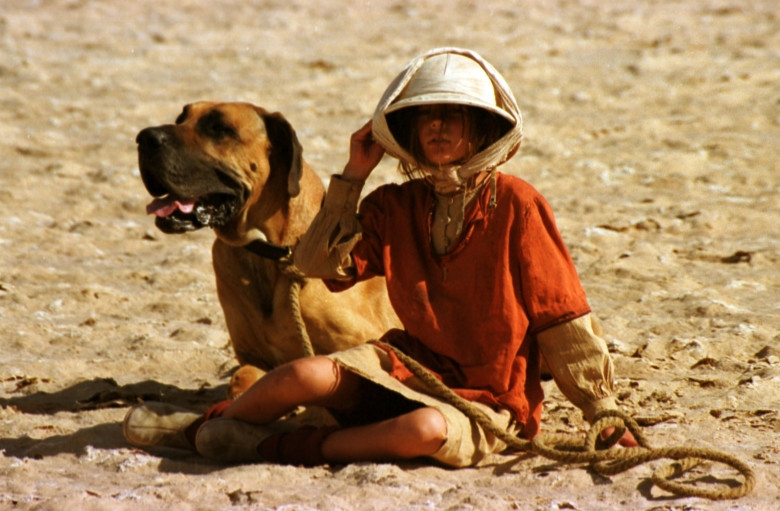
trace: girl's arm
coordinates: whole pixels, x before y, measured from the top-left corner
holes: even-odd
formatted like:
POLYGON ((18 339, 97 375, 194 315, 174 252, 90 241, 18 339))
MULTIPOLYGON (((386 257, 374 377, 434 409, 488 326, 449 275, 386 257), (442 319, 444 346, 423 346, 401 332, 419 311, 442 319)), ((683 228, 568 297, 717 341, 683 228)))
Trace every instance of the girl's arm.
POLYGON ((332 176, 322 208, 298 242, 293 253, 293 265, 307 277, 326 279, 347 279, 353 276, 353 264, 350 253, 360 238, 360 225, 356 216, 357 205, 363 186, 363 181, 351 181, 338 176, 332 176))
POLYGON ((349 253, 360 238, 360 227, 356 214, 358 201, 365 181, 384 155, 384 149, 374 141, 372 134, 372 123, 369 121, 352 135, 350 141, 350 157, 341 175, 332 177, 322 208, 300 240, 293 253, 293 264, 308 277, 327 279, 349 279, 353 274, 353 263, 349 253))
MULTIPOLYGON (((593 329, 593 318, 588 314, 555 326, 538 333, 537 339, 541 352, 556 383, 563 394, 582 411, 589 423, 599 411, 617 408, 614 396, 613 364, 605 342, 593 329)), ((636 441, 628 430, 620 442, 623 446, 637 446, 636 441)))

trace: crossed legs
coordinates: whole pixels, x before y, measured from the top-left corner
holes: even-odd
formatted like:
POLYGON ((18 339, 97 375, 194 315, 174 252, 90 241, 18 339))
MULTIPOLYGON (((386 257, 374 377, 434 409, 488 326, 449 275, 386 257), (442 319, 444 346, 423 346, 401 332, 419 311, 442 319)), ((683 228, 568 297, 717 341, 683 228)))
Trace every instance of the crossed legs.
MULTIPOLYGON (((362 378, 338 365, 328 357, 317 356, 299 359, 279 367, 268 373, 254 384, 222 413, 222 417, 257 424, 266 424, 290 412, 299 406, 320 406, 336 410, 348 410, 357 406, 362 378)), ((434 408, 424 407, 380 422, 337 430, 328 436, 322 444, 322 455, 328 460, 334 462, 373 461, 411 458, 435 454, 447 437, 447 424, 441 413, 434 408)))

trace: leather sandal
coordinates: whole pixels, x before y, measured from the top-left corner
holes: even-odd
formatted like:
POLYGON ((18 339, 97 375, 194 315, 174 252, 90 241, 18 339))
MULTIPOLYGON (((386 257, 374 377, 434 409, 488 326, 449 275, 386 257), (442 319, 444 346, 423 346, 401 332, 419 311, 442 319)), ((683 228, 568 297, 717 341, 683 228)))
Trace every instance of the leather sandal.
POLYGON ((295 429, 296 425, 279 421, 268 424, 259 425, 233 419, 217 418, 207 421, 198 429, 195 440, 195 445, 198 452, 206 458, 223 463, 254 463, 266 461, 258 452, 258 447, 261 443, 272 435, 285 433, 295 429))
POLYGON ((138 447, 167 447, 181 449, 194 450, 194 446, 186 437, 186 429, 203 415, 187 409, 161 402, 148 402, 130 409, 126 415, 123 424, 123 433, 126 440, 131 444, 138 447))

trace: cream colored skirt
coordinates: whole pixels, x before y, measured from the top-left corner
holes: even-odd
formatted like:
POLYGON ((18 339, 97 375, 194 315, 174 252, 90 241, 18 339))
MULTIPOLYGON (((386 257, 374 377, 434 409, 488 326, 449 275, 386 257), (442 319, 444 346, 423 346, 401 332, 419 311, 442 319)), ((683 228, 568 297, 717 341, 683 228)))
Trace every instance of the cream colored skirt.
MULTIPOLYGON (((489 454, 506 450, 506 444, 484 429, 475 421, 451 405, 427 393, 423 385, 416 377, 402 383, 390 375, 391 362, 389 354, 370 343, 329 355, 333 359, 341 366, 409 400, 438 410, 445 417, 447 424, 447 439, 439 450, 430 457, 441 463, 453 467, 463 467, 476 465, 489 454)), ((470 402, 486 414, 499 426, 516 435, 521 429, 507 410, 497 411, 480 403, 470 402)))

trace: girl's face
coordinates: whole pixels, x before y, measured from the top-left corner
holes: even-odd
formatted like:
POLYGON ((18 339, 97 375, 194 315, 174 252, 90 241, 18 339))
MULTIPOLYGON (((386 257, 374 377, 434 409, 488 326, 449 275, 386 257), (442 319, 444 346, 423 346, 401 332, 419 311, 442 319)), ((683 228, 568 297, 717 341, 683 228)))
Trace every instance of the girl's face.
POLYGON ((437 166, 442 166, 460 162, 468 156, 470 147, 469 132, 470 134, 469 117, 466 106, 452 104, 443 104, 417 107, 415 119, 418 141, 428 163, 437 166))

